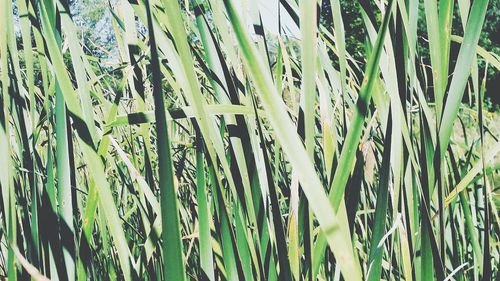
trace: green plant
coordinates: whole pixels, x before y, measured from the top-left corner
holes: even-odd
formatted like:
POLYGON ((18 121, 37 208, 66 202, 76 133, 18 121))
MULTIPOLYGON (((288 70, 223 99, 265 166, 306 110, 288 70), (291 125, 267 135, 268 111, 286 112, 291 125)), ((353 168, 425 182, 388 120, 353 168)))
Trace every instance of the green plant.
POLYGON ((415 0, 362 1, 354 6, 364 28, 363 43, 344 28, 342 0, 330 0, 326 6, 315 0, 282 0, 276 17, 284 27, 277 33, 268 32, 255 1, 219 0, 117 0, 106 4, 114 36, 103 49, 75 24, 72 6, 67 0, 1 0, 0 11, 0 184, 1 188, 0 273, 10 280, 108 280, 380 280, 488 280, 498 278, 499 250, 498 181, 500 143, 497 113, 488 113, 484 96, 489 72, 499 71, 499 56, 478 45, 489 1, 415 0), (300 25, 300 32, 292 37, 283 31, 287 25, 300 25), (330 9, 331 21, 319 19, 318 7, 330 9), (451 26, 461 20, 464 34, 453 34, 451 26), (422 63, 421 48, 428 48, 429 63, 422 63), (365 52, 350 53, 353 45, 365 47, 365 52), (475 101, 472 106, 462 102, 464 94, 475 101), (458 55, 451 51, 452 41, 460 45, 458 55), (418 25, 425 25, 425 34, 419 34, 418 25))

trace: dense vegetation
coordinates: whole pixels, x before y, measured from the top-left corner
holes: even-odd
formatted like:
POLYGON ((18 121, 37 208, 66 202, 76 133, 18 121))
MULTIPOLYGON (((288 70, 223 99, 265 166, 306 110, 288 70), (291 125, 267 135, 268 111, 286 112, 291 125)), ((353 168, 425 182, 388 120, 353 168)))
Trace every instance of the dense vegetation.
POLYGON ((11 280, 348 280, 494 280, 499 277, 500 250, 499 185, 500 122, 490 81, 497 79, 500 62, 498 39, 498 0, 389 0, 385 1, 303 0, 276 0, 277 33, 262 19, 257 1, 233 0, 140 0, 134 1, 0 0, 0 274, 11 280), (295 34, 288 32, 293 25, 301 31, 295 34))

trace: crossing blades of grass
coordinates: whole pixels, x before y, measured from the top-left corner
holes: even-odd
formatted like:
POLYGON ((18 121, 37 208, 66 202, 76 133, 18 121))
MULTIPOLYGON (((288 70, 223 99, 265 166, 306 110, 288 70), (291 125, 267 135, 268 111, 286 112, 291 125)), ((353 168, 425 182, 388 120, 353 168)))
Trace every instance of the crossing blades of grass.
POLYGON ((492 78, 500 65, 487 34, 481 34, 483 23, 489 35, 497 20, 485 14, 495 14, 497 0, 390 0, 386 1, 308 0, 228 0, 68 1, 64 0, 22 1, 0 1, 0 279, 101 280, 418 280, 463 280, 498 279, 498 204, 499 146, 498 109, 484 97, 492 94, 492 78))
POLYGON ((347 235, 347 229, 340 227, 334 212, 331 206, 327 201, 326 194, 320 189, 321 183, 317 176, 310 159, 307 155, 300 140, 297 135, 293 134, 294 129, 285 111, 283 102, 276 92, 269 75, 260 71, 265 68, 262 59, 258 54, 242 27, 241 22, 232 2, 233 1, 225 1, 226 8, 240 45, 245 64, 252 76, 254 82, 267 114, 283 149, 293 165, 294 166, 304 191, 309 201, 315 202, 311 207, 319 222, 325 235, 329 245, 336 256, 340 263, 345 280, 359 280, 361 277, 359 266, 355 260, 351 244, 347 235), (344 241, 342 244, 334 241, 344 241))

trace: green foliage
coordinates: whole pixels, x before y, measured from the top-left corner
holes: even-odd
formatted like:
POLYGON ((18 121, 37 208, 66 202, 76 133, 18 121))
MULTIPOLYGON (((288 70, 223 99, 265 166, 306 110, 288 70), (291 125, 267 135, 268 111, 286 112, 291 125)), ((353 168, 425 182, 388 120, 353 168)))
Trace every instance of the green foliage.
POLYGON ((132 1, 0 0, 0 275, 15 280, 265 280, 498 280, 500 257, 499 181, 499 118, 491 94, 500 67, 498 40, 498 0, 458 0, 321 1, 303 0, 281 0, 275 15, 280 24, 300 30, 299 34, 275 33, 259 15, 258 2, 241 0, 146 0, 132 1))

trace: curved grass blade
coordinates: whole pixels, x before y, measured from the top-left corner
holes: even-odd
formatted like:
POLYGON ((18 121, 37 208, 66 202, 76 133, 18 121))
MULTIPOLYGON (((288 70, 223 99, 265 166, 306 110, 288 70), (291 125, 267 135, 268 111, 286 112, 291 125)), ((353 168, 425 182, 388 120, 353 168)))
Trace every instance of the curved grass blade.
POLYGON ((315 203, 310 206, 316 216, 331 248, 338 261, 345 280, 361 280, 361 275, 358 263, 354 258, 354 254, 347 229, 341 227, 333 209, 327 199, 324 191, 320 188, 322 185, 314 169, 313 164, 308 156, 298 135, 294 134, 295 129, 286 113, 283 101, 277 93, 271 77, 261 70, 265 68, 265 63, 251 42, 242 26, 241 21, 236 11, 232 1, 225 0, 224 2, 232 25, 235 31, 244 60, 244 64, 249 72, 258 91, 266 113, 273 127, 282 147, 296 171, 303 190, 308 200, 315 203))
POLYGON ((448 93, 449 93, 444 106, 442 118, 439 121, 439 131, 440 159, 442 159, 450 141, 453 125, 459 109, 470 72, 471 65, 476 53, 475 52, 481 32, 489 0, 478 0, 473 2, 468 19, 464 35, 463 42, 460 49, 448 93))

